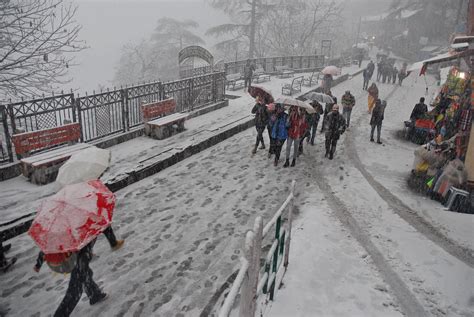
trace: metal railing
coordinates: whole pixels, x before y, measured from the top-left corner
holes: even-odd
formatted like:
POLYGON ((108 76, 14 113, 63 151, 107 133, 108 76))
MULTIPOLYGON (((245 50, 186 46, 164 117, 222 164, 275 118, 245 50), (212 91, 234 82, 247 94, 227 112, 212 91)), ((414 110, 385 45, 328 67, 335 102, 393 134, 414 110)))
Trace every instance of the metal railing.
MULTIPOLYGON (((323 67, 325 63, 324 55, 306 55, 304 56, 290 56, 270 57, 266 57, 250 59, 252 64, 263 68, 266 73, 273 73, 277 71, 276 66, 287 66, 293 70, 310 71, 323 67)), ((224 70, 226 74, 231 74, 238 73, 243 74, 247 59, 224 63, 224 70)))
POLYGON ((254 316, 257 308, 257 300, 260 295, 264 294, 268 296, 270 301, 274 300, 277 281, 282 262, 286 273, 289 262, 289 256, 293 213, 294 209, 295 191, 296 182, 292 180, 290 193, 282 205, 278 210, 270 221, 263 227, 262 217, 258 216, 255 220, 254 229, 247 232, 244 249, 244 255, 241 259, 241 265, 235 280, 220 309, 218 316, 223 317, 229 316, 240 289, 241 293, 239 308, 239 316, 244 317, 254 316), (266 255, 262 273, 261 271, 260 262, 262 246, 262 241, 269 232, 272 227, 275 227, 275 235, 271 247, 266 255), (285 226, 283 223, 283 213, 288 209, 288 219, 285 226))
POLYGON ((6 105, 0 105, 0 114, 2 123, 0 127, 0 163, 14 162, 13 150, 10 138, 13 134, 52 128, 71 122, 79 122, 81 126, 81 142, 94 141, 118 133, 124 132, 142 124, 143 120, 140 108, 141 104, 173 97, 177 100, 177 112, 191 111, 201 107, 224 99, 225 93, 225 75, 222 71, 169 82, 155 82, 112 90, 108 90, 84 96, 76 96, 72 93, 26 100, 6 105))

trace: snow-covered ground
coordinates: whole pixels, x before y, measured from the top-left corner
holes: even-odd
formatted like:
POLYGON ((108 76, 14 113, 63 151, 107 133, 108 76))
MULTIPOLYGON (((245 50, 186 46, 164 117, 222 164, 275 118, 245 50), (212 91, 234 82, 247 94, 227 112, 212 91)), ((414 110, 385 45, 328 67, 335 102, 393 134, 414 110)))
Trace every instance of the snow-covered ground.
MULTIPOLYGON (((385 283, 373 287, 378 291, 390 293, 397 300, 393 302, 385 301, 383 305, 393 305, 410 316, 426 315, 441 316, 473 316, 474 278, 472 255, 474 236, 472 215, 447 212, 439 203, 431 201, 407 189, 406 180, 411 169, 415 145, 398 139, 396 134, 410 114, 413 106, 428 88, 428 96, 436 87, 432 79, 425 80, 411 76, 404 83, 402 87, 379 84, 380 97, 388 101, 382 133, 383 146, 369 142, 370 117, 367 113, 367 97, 354 80, 351 89, 356 95, 357 103, 352 115, 351 129, 341 138, 334 163, 319 158, 323 150, 322 145, 312 148, 304 159, 326 199, 332 202, 332 212, 364 247, 368 255, 365 261, 376 266, 385 283), (455 242, 450 243, 432 236, 427 230, 416 230, 416 218, 402 219, 399 215, 398 199, 455 242), (457 244, 467 247, 472 251, 460 255, 455 248, 457 244), (378 186, 368 182, 372 178, 379 182, 378 186), (385 187, 393 198, 381 187, 385 187)), ((327 283, 320 283, 325 277, 334 275, 333 271, 327 269, 322 273, 314 265, 327 259, 333 253, 320 251, 328 244, 337 249, 339 241, 332 243, 318 231, 331 231, 315 222, 316 217, 322 218, 317 208, 313 207, 300 215, 300 222, 304 224, 303 230, 295 232, 292 242, 292 259, 316 259, 291 263, 276 302, 272 304, 268 316, 312 316, 315 311, 317 315, 378 316, 388 314, 377 312, 377 306, 367 307, 372 303, 366 300, 362 310, 356 305, 360 299, 367 296, 366 292, 358 287, 356 281, 349 284, 334 277, 327 283), (336 305, 330 299, 320 300, 320 298, 335 288, 343 289, 340 294, 352 293, 343 287, 360 290, 350 303, 343 302, 339 311, 335 310, 336 305)), ((343 261, 356 263, 358 251, 338 253, 339 257, 330 268, 338 268, 343 261)), ((340 96, 344 84, 335 89, 340 96)), ((342 275, 351 276, 353 267, 342 275)))
MULTIPOLYGON (((358 102, 353 113, 352 127, 340 140, 335 160, 324 160, 323 139, 319 135, 315 147, 308 147, 295 168, 274 167, 263 150, 253 156, 249 155, 256 136, 254 128, 243 132, 148 178, 117 192, 117 207, 114 220, 117 235, 126 238, 125 248, 112 253, 103 238, 96 244, 95 253, 99 256, 92 263, 95 278, 110 296, 104 303, 90 307, 84 296, 72 316, 199 316, 219 288, 239 266, 239 258, 245 233, 251 227, 256 216, 262 214, 265 223, 286 196, 292 178, 297 180, 298 214, 294 226, 289 269, 276 296, 276 301, 263 309, 264 316, 396 316, 402 315, 473 316, 473 299, 474 272, 472 262, 452 255, 447 246, 431 240, 398 215, 394 201, 386 197, 381 189, 368 182, 362 168, 406 204, 436 226, 442 225, 447 235, 456 242, 472 247, 472 218, 444 211, 441 206, 407 190, 404 179, 411 169, 414 146, 394 138, 393 131, 399 128, 414 104, 425 91, 424 82, 409 77, 402 87, 379 84, 381 98, 387 98, 388 106, 382 134, 383 146, 368 142, 369 120, 366 110, 366 92, 361 91, 362 81, 359 76, 334 88, 333 93, 339 98, 347 88, 354 93, 358 102), (359 158, 361 164, 354 164, 354 158, 359 158)), ((13 316, 44 316, 53 312, 64 294, 69 278, 52 274, 45 266, 39 275, 32 271, 37 249, 30 238, 23 235, 12 240, 13 246, 11 253, 20 259, 9 273, 0 275, 0 315, 3 310, 13 316)), ((252 103, 245 97, 232 101, 230 106, 213 115, 231 121, 249 113, 252 103)), ((118 159, 123 154, 120 164, 130 169, 126 154, 145 156, 159 150, 145 143, 134 148, 119 145, 113 154, 118 159)), ((33 206, 40 193, 14 179, 10 182, 25 193, 18 205, 7 207, 20 209, 33 206)), ((275 92, 282 84, 273 79, 269 88, 275 92)), ((42 187, 43 191, 52 190, 52 186, 42 187)), ((190 121, 190 126, 204 124, 190 121)))

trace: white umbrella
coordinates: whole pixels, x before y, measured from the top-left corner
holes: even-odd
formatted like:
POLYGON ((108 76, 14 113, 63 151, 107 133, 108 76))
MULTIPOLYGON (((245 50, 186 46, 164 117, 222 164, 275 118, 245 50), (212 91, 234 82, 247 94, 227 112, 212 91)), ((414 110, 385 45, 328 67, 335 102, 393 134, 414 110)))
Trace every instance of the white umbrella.
POLYGON ((293 98, 287 97, 281 97, 274 101, 275 104, 281 104, 286 107, 296 106, 297 107, 303 108, 309 113, 314 113, 316 112, 314 108, 310 105, 307 103, 293 98))
POLYGON ((91 146, 91 147, 85 149, 73 154, 69 160, 65 164, 60 167, 56 182, 63 186, 91 180, 98 179, 103 174, 110 164, 110 151, 91 146))
POLYGON ((327 74, 335 76, 340 75, 341 71, 338 67, 332 65, 330 66, 326 66, 320 73, 327 74))
POLYGON ((321 103, 334 103, 334 101, 332 97, 326 94, 315 92, 310 92, 303 96, 308 100, 311 100, 320 102, 321 103))

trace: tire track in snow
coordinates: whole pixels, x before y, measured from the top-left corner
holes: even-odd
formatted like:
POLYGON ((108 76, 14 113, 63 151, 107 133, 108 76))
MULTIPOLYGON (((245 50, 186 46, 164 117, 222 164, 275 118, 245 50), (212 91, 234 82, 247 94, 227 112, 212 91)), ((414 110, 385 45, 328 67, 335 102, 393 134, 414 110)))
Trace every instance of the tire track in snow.
POLYGON ((418 301, 411 291, 396 272, 392 268, 383 255, 371 240, 367 233, 360 227, 357 221, 352 215, 345 205, 333 192, 330 186, 325 179, 325 177, 316 170, 315 175, 311 178, 316 180, 317 185, 324 194, 330 207, 335 215, 344 226, 349 229, 350 233, 367 252, 385 281, 389 286, 401 307, 402 311, 408 316, 427 316, 423 307, 418 301))
MULTIPOLYGON (((369 173, 361 161, 355 146, 356 133, 350 133, 345 139, 344 144, 351 162, 363 176, 369 184, 388 205, 393 211, 421 234, 451 255, 472 268, 474 265, 474 257, 472 251, 468 248, 462 246, 445 235, 430 223, 393 194, 369 173)), ((386 100, 390 99, 400 86, 396 86, 386 97, 386 100)), ((360 116, 356 121, 355 127, 358 127, 364 116, 360 116)))

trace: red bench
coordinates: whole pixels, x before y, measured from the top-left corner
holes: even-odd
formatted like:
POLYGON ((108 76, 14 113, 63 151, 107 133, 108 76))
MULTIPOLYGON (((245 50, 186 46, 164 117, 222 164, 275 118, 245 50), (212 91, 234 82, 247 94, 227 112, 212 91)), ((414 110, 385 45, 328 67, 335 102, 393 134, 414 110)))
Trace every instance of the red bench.
POLYGON ((39 184, 45 184, 54 180, 59 169, 62 164, 69 159, 72 154, 90 146, 89 144, 79 143, 72 145, 71 144, 75 143, 80 139, 81 127, 79 123, 71 123, 54 128, 16 134, 12 136, 12 141, 14 145, 16 154, 20 159, 22 172, 25 177, 29 178, 32 183, 39 184), (32 155, 37 152, 49 149, 54 147, 53 150, 32 155), (69 146, 59 146, 69 144, 69 146))
POLYGON ((176 101, 172 98, 164 100, 142 105, 141 108, 143 116, 145 132, 146 135, 157 139, 164 139, 174 134, 185 130, 184 123, 188 116, 186 113, 174 113, 176 108, 176 101))

